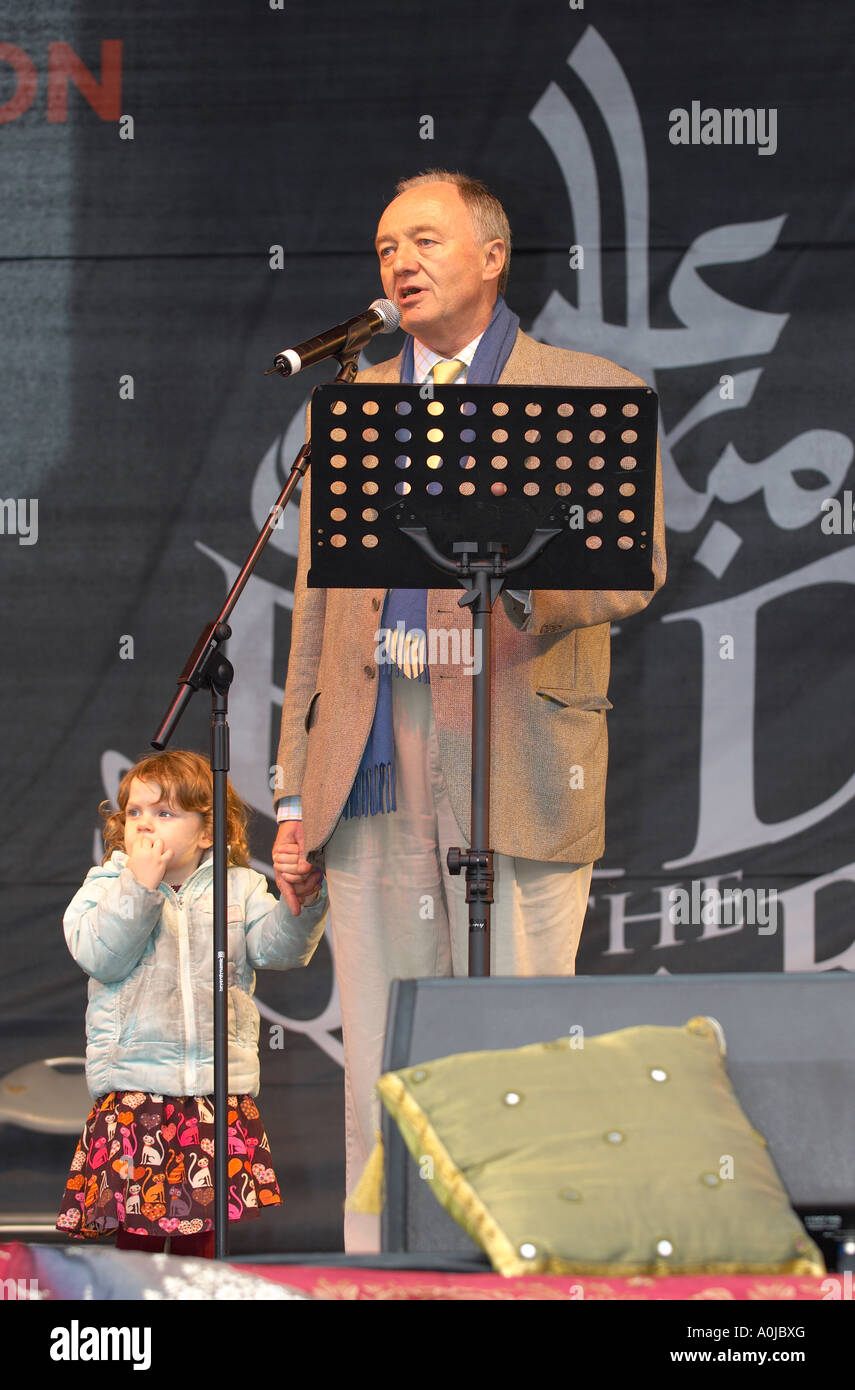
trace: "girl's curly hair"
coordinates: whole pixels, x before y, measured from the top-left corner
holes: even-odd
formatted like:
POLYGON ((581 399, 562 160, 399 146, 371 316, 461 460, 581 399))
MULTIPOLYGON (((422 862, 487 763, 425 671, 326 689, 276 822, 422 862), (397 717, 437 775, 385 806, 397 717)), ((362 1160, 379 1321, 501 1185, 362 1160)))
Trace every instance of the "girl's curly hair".
MULTIPOLYGON (((103 819, 104 865, 115 850, 124 848, 125 818, 131 784, 134 779, 157 786, 168 805, 188 811, 196 811, 203 815, 206 833, 213 835, 213 782, 209 763, 201 754, 187 750, 172 750, 144 757, 125 773, 119 785, 117 810, 109 801, 102 802, 98 810, 103 819)), ((249 867, 247 824, 249 809, 233 789, 231 782, 227 782, 226 817, 229 865, 249 867)))

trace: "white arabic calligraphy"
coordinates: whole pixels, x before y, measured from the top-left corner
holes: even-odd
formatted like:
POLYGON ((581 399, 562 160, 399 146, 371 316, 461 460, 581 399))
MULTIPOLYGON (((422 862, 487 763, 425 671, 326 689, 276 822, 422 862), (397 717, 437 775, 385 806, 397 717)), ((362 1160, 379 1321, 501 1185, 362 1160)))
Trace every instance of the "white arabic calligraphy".
MULTIPOLYGON (((549 144, 565 181, 576 241, 585 248, 585 268, 577 273, 578 308, 554 289, 532 327, 531 334, 556 346, 580 348, 628 365, 654 387, 656 371, 768 354, 775 346, 789 316, 737 305, 706 285, 698 273, 708 266, 751 260, 766 254, 775 244, 785 216, 744 224, 724 225, 697 236, 684 255, 669 287, 669 302, 683 327, 654 329, 650 323, 648 166, 639 111, 627 79, 614 54, 594 28, 589 27, 569 55, 568 64, 596 101, 611 140, 619 171, 624 213, 627 288, 625 324, 608 323, 604 318, 599 186, 591 146, 582 124, 564 91, 552 82, 531 112, 531 120, 549 144)), ((803 434, 767 460, 747 464, 730 445, 712 469, 705 493, 697 492, 683 478, 673 458, 673 447, 699 425, 719 412, 748 407, 762 372, 757 369, 735 374, 733 396, 722 397, 717 382, 676 425, 662 431, 661 444, 667 526, 679 532, 693 531, 716 498, 732 504, 762 490, 771 520, 781 528, 799 527, 819 515, 822 499, 839 490, 853 457, 853 442, 836 431, 813 430, 803 434), (802 488, 792 475, 806 460, 823 477, 817 488, 802 488)))

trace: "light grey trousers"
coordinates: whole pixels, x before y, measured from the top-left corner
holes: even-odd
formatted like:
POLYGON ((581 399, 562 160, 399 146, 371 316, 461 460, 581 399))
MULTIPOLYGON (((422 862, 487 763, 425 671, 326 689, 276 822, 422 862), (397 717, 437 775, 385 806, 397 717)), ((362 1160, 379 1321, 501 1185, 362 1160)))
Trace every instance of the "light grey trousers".
MULTIPOLYGON (((464 875, 450 876, 444 857, 449 846, 468 843, 454 817, 441 768, 429 684, 393 676, 393 714, 397 811, 340 821, 326 846, 325 858, 336 974, 341 1001, 345 1060, 346 1140, 346 1187, 349 1196, 359 1180, 379 1127, 379 1102, 373 1093, 381 1068, 389 989, 393 979, 468 975, 468 918, 464 875)), ((499 976, 572 976, 590 888, 592 865, 538 862, 496 854, 491 934, 491 974, 499 976)), ((345 1211, 345 1250, 372 1252, 380 1250, 380 1217, 345 1211)))

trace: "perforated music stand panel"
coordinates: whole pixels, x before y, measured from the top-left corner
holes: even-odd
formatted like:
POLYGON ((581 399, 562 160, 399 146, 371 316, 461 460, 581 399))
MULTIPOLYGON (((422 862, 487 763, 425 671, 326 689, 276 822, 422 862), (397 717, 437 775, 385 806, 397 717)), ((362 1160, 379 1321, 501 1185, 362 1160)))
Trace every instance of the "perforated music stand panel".
POLYGON ((326 384, 314 390, 311 409, 311 555, 308 582, 311 587, 450 587, 453 581, 429 561, 400 527, 425 526, 438 549, 450 556, 455 541, 504 542, 511 558, 521 551, 537 527, 561 527, 561 531, 535 560, 513 574, 514 588, 650 590, 658 401, 650 388, 448 386, 435 388, 431 396, 415 385, 326 384))

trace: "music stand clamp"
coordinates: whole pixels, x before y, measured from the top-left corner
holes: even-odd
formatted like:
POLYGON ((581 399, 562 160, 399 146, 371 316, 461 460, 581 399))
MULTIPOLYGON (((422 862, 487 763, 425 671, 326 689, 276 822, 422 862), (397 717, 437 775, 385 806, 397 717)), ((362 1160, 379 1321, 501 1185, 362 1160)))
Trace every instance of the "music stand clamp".
POLYGON ((656 460, 657 397, 649 388, 444 386, 429 392, 411 385, 357 385, 343 392, 330 385, 315 389, 312 400, 313 477, 309 587, 384 588, 434 587, 437 569, 454 576, 466 591, 457 602, 472 611, 474 651, 483 654, 473 676, 470 848, 450 847, 446 861, 452 875, 466 871, 466 899, 469 906, 469 975, 489 976, 494 851, 490 847, 491 612, 508 574, 523 588, 636 590, 654 588, 651 561, 656 460))

